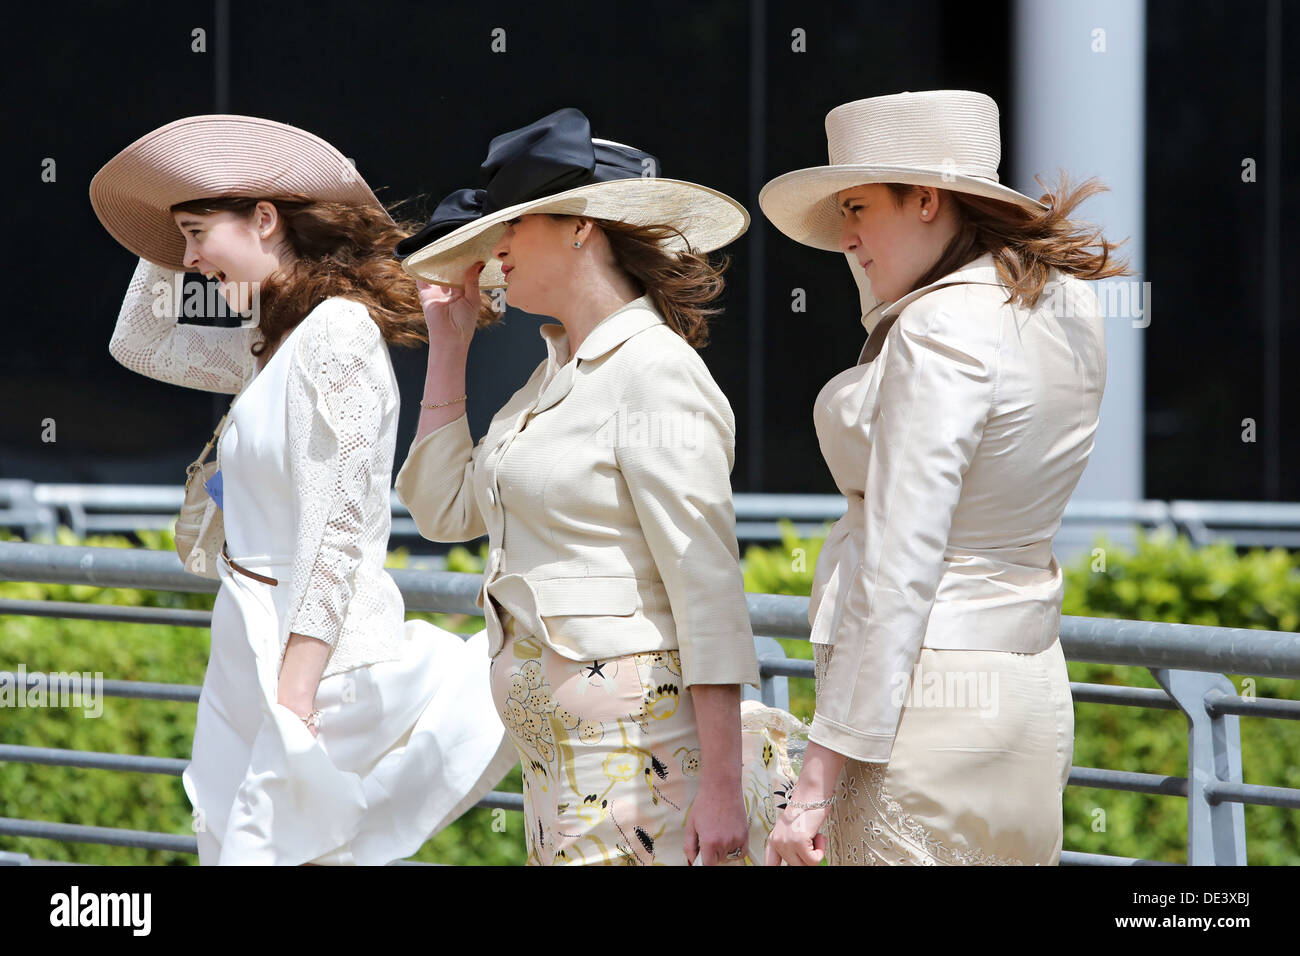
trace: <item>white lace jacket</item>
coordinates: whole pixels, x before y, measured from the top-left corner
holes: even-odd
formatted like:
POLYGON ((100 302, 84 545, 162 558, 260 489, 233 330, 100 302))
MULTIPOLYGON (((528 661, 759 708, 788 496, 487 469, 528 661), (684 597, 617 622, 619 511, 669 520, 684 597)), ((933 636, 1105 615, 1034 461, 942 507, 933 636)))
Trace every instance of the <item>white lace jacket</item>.
MULTIPOLYGON (((391 525, 390 490, 399 400, 391 359, 378 327, 361 304, 337 296, 315 307, 295 332, 286 398, 288 412, 286 469, 297 492, 292 502, 298 530, 290 579, 290 627, 281 629, 281 653, 290 631, 323 640, 333 647, 323 677, 399 656, 405 610, 399 590, 383 568, 391 525)), ((108 350, 119 362, 136 372, 176 385, 229 394, 239 393, 256 372, 256 359, 248 349, 261 335, 255 327, 222 328, 178 323, 169 297, 152 292, 158 282, 174 283, 176 273, 141 259, 130 282, 108 350)))

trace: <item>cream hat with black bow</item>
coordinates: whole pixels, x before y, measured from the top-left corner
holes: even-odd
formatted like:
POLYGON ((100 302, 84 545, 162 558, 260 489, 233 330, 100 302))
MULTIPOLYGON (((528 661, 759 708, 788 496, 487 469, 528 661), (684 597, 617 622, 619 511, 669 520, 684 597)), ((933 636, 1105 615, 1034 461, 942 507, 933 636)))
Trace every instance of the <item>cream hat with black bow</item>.
POLYGON ((898 183, 930 186, 1004 201, 1031 210, 1044 210, 1048 206, 999 182, 1000 142, 998 106, 993 99, 981 93, 957 90, 900 93, 857 100, 834 108, 825 118, 830 165, 795 170, 774 178, 759 191, 759 206, 770 221, 790 239, 820 249, 838 252, 842 223, 836 197, 842 189, 872 183, 898 183))
POLYGON ((486 263, 477 280, 482 290, 506 285, 500 263, 492 254, 509 221, 522 215, 546 213, 612 220, 637 225, 670 225, 680 232, 663 243, 668 251, 710 252, 728 244, 745 232, 751 218, 742 204, 719 191, 695 183, 659 177, 659 162, 653 155, 632 146, 592 137, 588 118, 576 108, 562 108, 526 126, 494 137, 480 170, 485 186, 456 190, 441 200, 428 224, 420 232, 398 243, 395 250, 409 276, 453 287, 461 285, 465 270, 478 261, 486 263))

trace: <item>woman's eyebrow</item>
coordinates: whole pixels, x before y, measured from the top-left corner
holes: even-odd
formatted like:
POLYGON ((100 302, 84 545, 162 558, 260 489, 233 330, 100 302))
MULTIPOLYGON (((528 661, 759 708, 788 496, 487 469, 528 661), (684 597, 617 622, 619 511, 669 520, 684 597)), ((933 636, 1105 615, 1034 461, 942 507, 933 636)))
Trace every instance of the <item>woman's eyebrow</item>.
POLYGON ((183 219, 178 222, 181 227, 194 226, 202 226, 202 221, 194 219, 183 219))

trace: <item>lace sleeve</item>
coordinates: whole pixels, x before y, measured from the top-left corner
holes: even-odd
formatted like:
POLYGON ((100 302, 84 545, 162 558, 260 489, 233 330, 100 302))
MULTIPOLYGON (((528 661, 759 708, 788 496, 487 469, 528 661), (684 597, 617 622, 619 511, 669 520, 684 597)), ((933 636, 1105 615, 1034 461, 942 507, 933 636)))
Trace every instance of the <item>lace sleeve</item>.
POLYGON ((322 313, 303 320, 315 325, 303 329, 296 344, 287 387, 289 472, 294 488, 298 535, 293 562, 289 615, 291 631, 335 645, 341 632, 362 553, 363 532, 367 518, 365 509, 386 410, 396 401, 386 346, 376 325, 362 305, 335 298, 321 305, 322 313))
POLYGON ((256 359, 249 350, 261 333, 254 327, 223 328, 178 323, 174 301, 175 272, 141 258, 129 284, 109 347, 110 354, 123 365, 136 372, 169 383, 207 391, 235 394, 255 371, 256 359))

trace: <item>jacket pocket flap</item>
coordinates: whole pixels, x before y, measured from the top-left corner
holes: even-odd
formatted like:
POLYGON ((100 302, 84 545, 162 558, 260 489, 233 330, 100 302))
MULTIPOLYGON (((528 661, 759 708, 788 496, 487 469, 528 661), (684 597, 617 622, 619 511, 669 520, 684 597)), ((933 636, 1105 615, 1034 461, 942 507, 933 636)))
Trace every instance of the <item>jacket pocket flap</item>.
POLYGON ((533 582, 539 616, 606 615, 628 615, 634 613, 640 603, 636 579, 628 577, 597 577, 552 578, 533 582))

